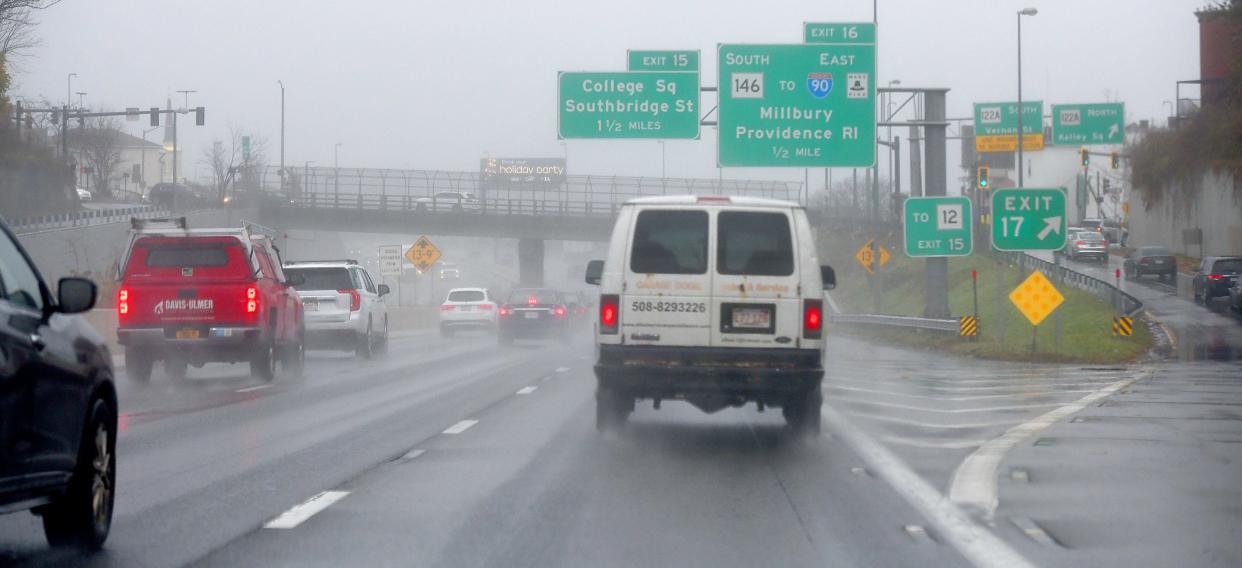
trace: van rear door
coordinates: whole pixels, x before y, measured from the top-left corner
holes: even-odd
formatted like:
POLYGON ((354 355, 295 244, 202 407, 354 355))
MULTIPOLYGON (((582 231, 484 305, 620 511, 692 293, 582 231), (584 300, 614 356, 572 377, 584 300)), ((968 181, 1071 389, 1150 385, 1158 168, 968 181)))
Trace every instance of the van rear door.
POLYGON ((705 347, 710 345, 712 313, 709 302, 712 282, 710 267, 710 246, 711 214, 703 208, 687 209, 653 207, 639 210, 635 217, 625 268, 620 322, 623 343, 631 345, 689 346, 705 347))
POLYGON ((796 242, 790 210, 777 208, 745 208, 728 207, 720 210, 716 217, 714 267, 714 310, 718 315, 712 327, 712 345, 743 347, 798 347, 802 324, 796 242))

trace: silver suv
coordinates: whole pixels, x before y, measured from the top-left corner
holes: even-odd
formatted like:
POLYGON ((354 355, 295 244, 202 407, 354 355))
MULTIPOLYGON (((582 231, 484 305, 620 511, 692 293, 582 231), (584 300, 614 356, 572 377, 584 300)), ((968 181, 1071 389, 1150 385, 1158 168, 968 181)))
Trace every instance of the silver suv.
POLYGON ((386 349, 388 338, 388 318, 383 297, 389 293, 389 286, 382 284, 376 285, 366 270, 354 260, 288 261, 284 266, 285 275, 300 275, 303 282, 295 287, 304 305, 307 348, 355 351, 359 357, 369 358, 386 349))

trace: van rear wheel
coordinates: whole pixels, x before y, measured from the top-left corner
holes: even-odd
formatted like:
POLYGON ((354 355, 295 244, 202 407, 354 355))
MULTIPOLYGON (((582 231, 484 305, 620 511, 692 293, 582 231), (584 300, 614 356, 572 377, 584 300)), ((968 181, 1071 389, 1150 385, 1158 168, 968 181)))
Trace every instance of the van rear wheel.
POLYGON ((821 428, 821 408, 823 403, 822 392, 817 384, 813 389, 790 397, 782 408, 782 412, 789 427, 797 434, 811 436, 820 434, 821 428))
POLYGON ((596 427, 598 431, 603 432, 610 430, 618 430, 623 427, 634 407, 634 398, 611 388, 599 386, 596 392, 596 427))

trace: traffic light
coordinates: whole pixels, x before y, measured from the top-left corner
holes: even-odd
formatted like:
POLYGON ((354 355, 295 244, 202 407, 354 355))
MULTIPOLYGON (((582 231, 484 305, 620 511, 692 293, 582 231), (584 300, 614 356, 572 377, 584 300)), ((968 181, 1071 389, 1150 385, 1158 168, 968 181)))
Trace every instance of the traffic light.
POLYGON ((150 126, 155 127, 159 126, 159 107, 150 107, 150 126))
POLYGON ((1111 169, 1119 169, 1119 152, 1113 151, 1110 155, 1110 163, 1111 169))
POLYGON ((979 190, 986 190, 990 189, 990 168, 987 166, 979 166, 977 174, 977 182, 979 190))
POLYGON ((1081 165, 1085 168, 1089 166, 1090 161, 1090 157, 1089 150, 1084 147, 1080 149, 1080 157, 1081 165))
POLYGON ((205 123, 205 108, 200 106, 195 109, 195 122, 196 126, 203 126, 205 123))

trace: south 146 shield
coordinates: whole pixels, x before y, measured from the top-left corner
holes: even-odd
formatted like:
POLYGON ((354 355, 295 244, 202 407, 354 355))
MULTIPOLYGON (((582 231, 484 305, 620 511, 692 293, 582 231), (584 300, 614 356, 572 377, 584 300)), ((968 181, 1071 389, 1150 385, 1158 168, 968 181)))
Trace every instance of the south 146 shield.
POLYGON ((807 87, 810 93, 818 99, 822 99, 831 93, 833 86, 833 75, 830 73, 809 73, 807 77, 807 87))

